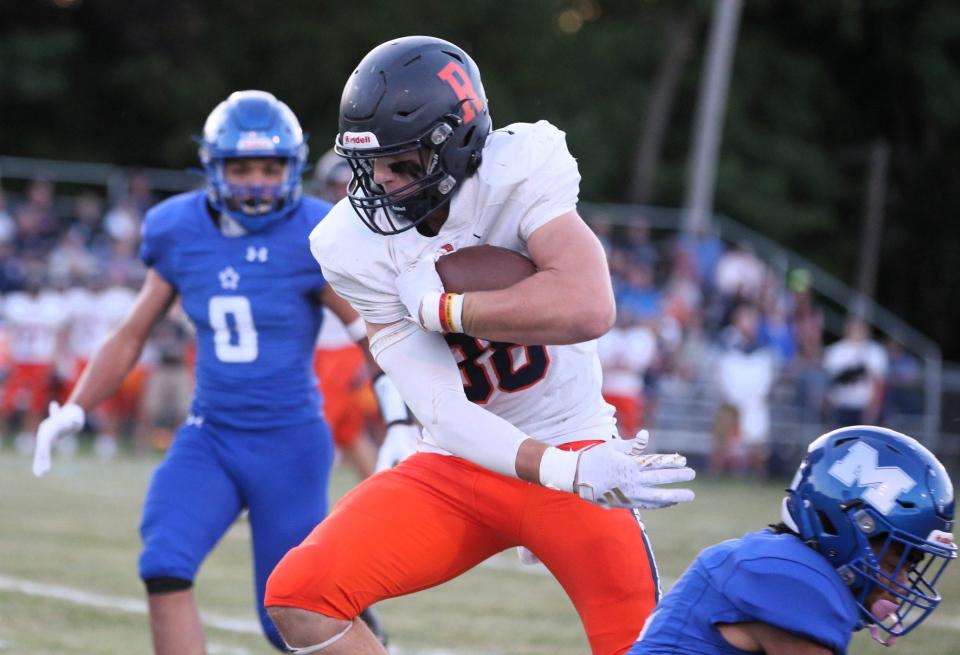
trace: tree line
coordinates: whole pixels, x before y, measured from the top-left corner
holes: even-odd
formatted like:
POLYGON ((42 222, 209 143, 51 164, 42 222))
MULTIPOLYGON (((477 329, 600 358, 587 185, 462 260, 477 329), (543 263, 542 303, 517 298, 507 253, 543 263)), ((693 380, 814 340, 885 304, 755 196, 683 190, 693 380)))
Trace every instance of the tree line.
MULTIPOLYGON (((332 145, 341 90, 354 65, 374 45, 395 36, 422 33, 447 38, 471 52, 481 69, 495 125, 546 118, 564 129, 581 166, 583 200, 681 205, 698 87, 713 4, 708 0, 557 0, 508 3, 474 0, 467 5, 437 0, 410 3, 370 0, 361 4, 320 0, 217 0, 212 2, 132 0, 0 0, 0 154, 182 168, 195 164, 195 136, 211 108, 236 88, 262 88, 285 100, 301 118, 316 156, 332 145)), ((960 5, 950 0, 848 0, 833 2, 746 0, 743 6, 718 170, 716 208, 816 261, 850 283, 855 282, 871 153, 880 143, 889 153, 876 299, 941 343, 948 358, 960 359, 960 303, 952 302, 960 277, 954 262, 960 253, 960 165, 960 5)))

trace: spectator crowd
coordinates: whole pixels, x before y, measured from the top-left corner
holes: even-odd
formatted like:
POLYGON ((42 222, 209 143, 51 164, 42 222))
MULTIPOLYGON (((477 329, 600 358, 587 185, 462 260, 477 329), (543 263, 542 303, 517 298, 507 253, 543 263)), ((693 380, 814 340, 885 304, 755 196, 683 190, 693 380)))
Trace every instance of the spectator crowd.
MULTIPOLYGON (((599 341, 606 399, 615 406, 623 435, 633 435, 639 427, 657 428, 657 399, 661 393, 695 386, 707 389, 715 410, 708 470, 715 474, 748 472, 757 477, 766 476, 773 388, 785 387, 802 420, 827 426, 878 422, 890 415, 922 414, 922 363, 893 339, 878 344, 864 319, 850 315, 838 341, 828 345, 824 319, 807 270, 793 270, 783 279, 744 242, 728 245, 713 233, 667 234, 656 239, 642 214, 620 224, 597 212, 586 217, 607 252, 618 308, 617 325, 599 341)), ((128 313, 145 273, 137 254, 140 224, 146 211, 157 199, 145 174, 131 172, 124 197, 111 207, 93 190, 59 196, 52 178, 40 176, 28 182, 14 202, 0 193, 0 389, 3 435, 24 450, 32 449, 32 436, 50 401, 63 399, 81 374, 89 356, 128 313)), ((114 454, 122 437, 137 451, 164 447, 187 412, 191 383, 192 334, 190 326, 176 307, 153 334, 137 368, 118 394, 88 419, 95 452, 105 458, 114 454)))
POLYGON ((625 436, 642 423, 656 434, 658 397, 690 398, 694 388, 712 410, 713 439, 709 446, 708 473, 747 473, 761 479, 768 473, 774 392, 793 409, 794 420, 830 428, 842 425, 882 422, 896 415, 916 417, 922 413, 922 363, 895 340, 875 342, 863 317, 848 315, 840 338, 829 344, 823 309, 815 296, 810 273, 800 268, 783 275, 761 259, 749 242, 726 244, 713 233, 679 234, 673 231, 656 240, 644 216, 636 215, 616 224, 603 213, 586 217, 607 251, 618 309, 618 325, 600 340, 601 361, 605 371, 605 394, 617 410, 625 436))
MULTIPOLYGON (((145 175, 132 172, 123 199, 108 208, 101 196, 89 189, 72 196, 57 195, 54 180, 40 175, 26 184, 18 202, 7 202, 0 191, 0 397, 4 436, 10 436, 20 451, 31 452, 36 428, 51 401, 63 401, 81 375, 92 353, 126 317, 146 273, 137 255, 141 220, 156 198, 145 175)), ((157 329, 133 373, 113 397, 88 418, 96 455, 107 459, 116 453, 121 436, 129 438, 135 450, 165 447, 174 429, 186 416, 192 379, 189 368, 191 353, 190 327, 176 307, 157 329)), ((58 445, 67 452, 77 447, 73 440, 65 440, 58 445)))

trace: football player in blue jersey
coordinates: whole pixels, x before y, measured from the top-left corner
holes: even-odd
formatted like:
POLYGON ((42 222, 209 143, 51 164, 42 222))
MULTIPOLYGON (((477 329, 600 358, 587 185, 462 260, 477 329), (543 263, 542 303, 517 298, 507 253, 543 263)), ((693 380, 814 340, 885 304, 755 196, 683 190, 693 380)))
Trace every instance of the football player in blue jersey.
MULTIPOLYGON (((144 220, 140 255, 149 269, 136 303, 121 327, 101 346, 64 406, 53 404, 38 433, 33 472, 40 476, 50 468, 50 445, 58 438, 81 430, 86 413, 111 395, 138 359, 151 330, 178 297, 197 331, 196 383, 189 418, 178 431, 167 457, 154 473, 146 497, 140 529, 143 543, 138 569, 146 587, 155 652, 161 655, 191 655, 205 652, 204 637, 192 587, 197 568, 244 508, 249 509, 258 609, 264 633, 279 650, 284 645, 262 606, 266 578, 285 552, 300 542, 327 513, 327 489, 333 449, 312 367, 312 352, 325 304, 346 324, 354 339, 366 345, 366 330, 354 311, 328 287, 309 250, 307 236, 331 205, 301 193, 301 178, 308 150, 299 122, 289 107, 267 92, 249 90, 234 93, 211 112, 200 140, 200 156, 207 182, 206 188, 172 197, 151 209, 144 220)), ((378 384, 378 398, 393 432, 411 438, 414 430, 398 394, 386 378, 378 384)))
POLYGON ((732 655, 746 652, 773 655, 825 655, 846 653, 853 632, 867 626, 875 640, 888 646, 917 627, 941 602, 936 586, 947 564, 958 556, 953 536, 954 492, 946 470, 930 451, 912 438, 882 427, 853 426, 831 431, 811 443, 783 502, 781 524, 709 547, 701 553, 651 615, 630 655, 732 655))

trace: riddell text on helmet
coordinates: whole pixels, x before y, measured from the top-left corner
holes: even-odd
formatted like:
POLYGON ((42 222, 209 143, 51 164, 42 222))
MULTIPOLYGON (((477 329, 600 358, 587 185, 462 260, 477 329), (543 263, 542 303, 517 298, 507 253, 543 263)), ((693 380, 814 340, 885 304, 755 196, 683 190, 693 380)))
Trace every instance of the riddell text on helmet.
POLYGON ((375 148, 380 145, 376 136, 371 132, 359 132, 355 133, 351 132, 346 132, 343 136, 343 141, 344 145, 356 147, 375 148))

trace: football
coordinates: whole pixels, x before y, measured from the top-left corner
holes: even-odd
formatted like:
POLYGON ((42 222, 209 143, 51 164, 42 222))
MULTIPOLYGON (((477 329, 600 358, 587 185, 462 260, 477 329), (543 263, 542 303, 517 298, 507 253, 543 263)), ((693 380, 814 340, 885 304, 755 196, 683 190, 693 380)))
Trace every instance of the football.
POLYGON ((451 253, 440 257, 437 261, 436 268, 446 291, 457 293, 472 291, 496 290, 508 287, 534 274, 537 269, 530 259, 521 254, 506 248, 489 245, 478 245, 455 250, 451 253))

